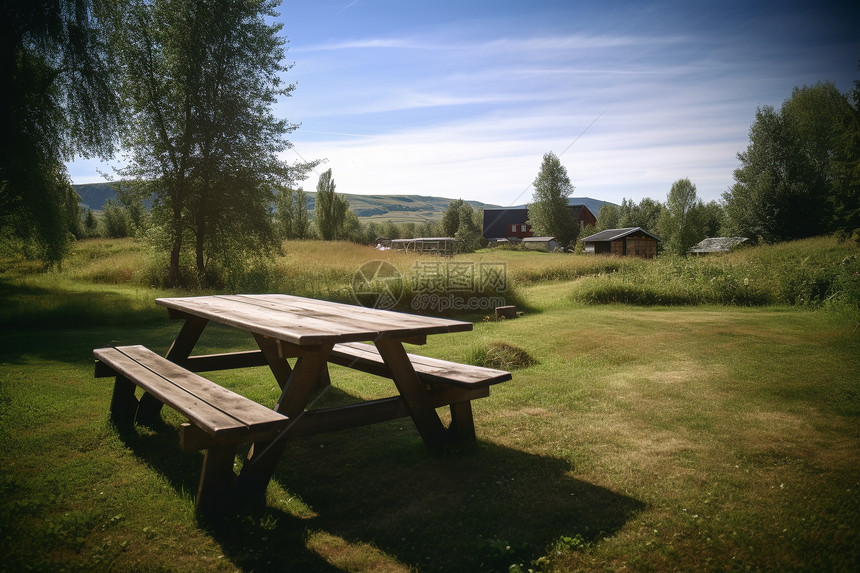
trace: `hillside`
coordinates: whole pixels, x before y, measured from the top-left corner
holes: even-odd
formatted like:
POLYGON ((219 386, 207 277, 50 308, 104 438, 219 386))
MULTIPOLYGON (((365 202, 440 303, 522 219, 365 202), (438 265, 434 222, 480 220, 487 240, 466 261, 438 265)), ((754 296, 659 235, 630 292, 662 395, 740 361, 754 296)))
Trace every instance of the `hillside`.
MULTIPOLYGON (((389 220, 398 223, 413 222, 417 223, 433 220, 439 220, 450 202, 448 198, 424 196, 396 195, 365 195, 343 194, 360 219, 365 222, 375 221, 382 222, 389 220)), ((106 201, 116 196, 116 192, 110 183, 96 183, 73 186, 81 198, 81 208, 96 211, 103 210, 106 201)), ((315 203, 315 192, 306 192, 308 210, 312 211, 315 203)), ((475 208, 493 207, 494 206, 476 201, 466 201, 475 208)))
MULTIPOLYGON (((585 205, 597 218, 599 210, 602 205, 607 204, 618 206, 617 204, 587 197, 568 197, 568 205, 585 205)), ((520 204, 511 208, 523 208, 527 207, 527 204, 520 204)))
MULTIPOLYGON (((390 221, 397 223, 413 222, 418 223, 440 219, 451 199, 441 197, 410 195, 366 195, 342 194, 363 223, 373 221, 379 222, 390 221)), ((93 183, 73 186, 81 198, 82 209, 102 210, 106 201, 116 196, 116 192, 110 183, 93 183)), ((607 202, 585 197, 570 197, 570 204, 584 204, 597 217, 600 206, 607 202)), ((315 202, 315 192, 306 192, 308 210, 313 210, 315 202)), ((475 208, 495 207, 499 206, 475 201, 466 201, 475 208)))
POLYGON ((116 192, 110 183, 100 183, 73 185, 73 187, 81 198, 80 205, 84 210, 89 209, 95 211, 99 211, 103 210, 106 200, 116 197, 116 192))

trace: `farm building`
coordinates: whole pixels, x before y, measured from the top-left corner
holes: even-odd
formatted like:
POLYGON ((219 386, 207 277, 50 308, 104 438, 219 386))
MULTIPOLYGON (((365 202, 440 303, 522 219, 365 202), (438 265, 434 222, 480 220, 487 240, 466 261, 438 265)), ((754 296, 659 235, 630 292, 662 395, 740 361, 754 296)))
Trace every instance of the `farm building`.
POLYGON ((529 237, 522 239, 522 244, 525 249, 531 250, 550 252, 555 251, 559 246, 558 241, 553 237, 529 237))
POLYGON ((391 241, 391 249, 398 250, 421 253, 428 253, 448 255, 454 255, 457 239, 450 237, 434 237, 432 238, 424 238, 396 239, 391 241))
POLYGON ((620 256, 632 256, 644 258, 656 258, 658 238, 639 227, 633 228, 609 229, 583 238, 586 253, 603 254, 608 254, 620 256))
POLYGON ((712 237, 707 238, 690 248, 689 253, 699 255, 728 252, 737 246, 749 241, 749 239, 742 237, 712 237))
MULTIPOLYGON (((527 207, 513 207, 509 208, 484 208, 483 235, 488 240, 502 238, 510 238, 523 239, 533 236, 532 228, 527 222, 529 217, 527 207)), ((578 220, 581 225, 592 225, 596 224, 596 218, 585 205, 569 205, 570 215, 578 220)))

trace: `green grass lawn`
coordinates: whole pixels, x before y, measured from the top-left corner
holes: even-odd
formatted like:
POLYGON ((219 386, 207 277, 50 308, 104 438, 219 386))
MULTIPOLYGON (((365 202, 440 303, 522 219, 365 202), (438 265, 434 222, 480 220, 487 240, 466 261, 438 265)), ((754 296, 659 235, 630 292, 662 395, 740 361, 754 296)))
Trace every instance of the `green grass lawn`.
MULTIPOLYGON (((0 353, 0 571, 517 571, 597 571, 740 570, 855 571, 860 565, 860 396, 860 332, 855 314, 824 306, 641 306, 584 304, 579 293, 590 285, 554 270, 555 280, 523 279, 517 293, 529 310, 518 320, 476 323, 472 332, 430 337, 427 345, 412 351, 465 362, 496 341, 524 348, 538 363, 513 371, 514 377, 474 404, 478 444, 430 456, 409 419, 293 441, 276 472, 264 512, 239 514, 219 524, 199 524, 192 510, 201 457, 180 452, 174 427, 182 418, 165 411, 165 427, 121 436, 106 422, 112 382, 92 377, 92 348, 137 342, 163 353, 178 330, 151 302, 159 293, 140 285, 86 282, 82 277, 5 276, 3 344, 0 353), (96 291, 100 304, 56 300, 56 292, 83 292, 96 291)), ((322 404, 390 395, 390 382, 333 367, 333 385, 322 404)), ((277 396, 274 380, 264 368, 206 375, 259 401, 273 403, 277 396)), ((250 337, 224 328, 205 332, 202 347, 209 350, 251 348, 250 337)), ((508 261, 512 272, 539 278, 538 264, 516 252, 508 261)), ((562 268, 562 258, 544 257, 547 267, 562 268)))

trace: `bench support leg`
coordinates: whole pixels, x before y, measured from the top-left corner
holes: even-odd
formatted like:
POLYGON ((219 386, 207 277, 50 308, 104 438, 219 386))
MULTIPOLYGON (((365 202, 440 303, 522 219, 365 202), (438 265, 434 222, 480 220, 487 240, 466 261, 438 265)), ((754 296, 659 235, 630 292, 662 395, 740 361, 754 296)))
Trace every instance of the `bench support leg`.
POLYGON ((136 385, 132 382, 123 376, 117 375, 115 380, 110 409, 110 419, 113 424, 120 428, 128 428, 134 425, 135 414, 138 407, 138 401, 135 395, 136 385))
POLYGON ((236 477, 233 468, 236 451, 236 445, 211 447, 205 453, 196 502, 196 510, 198 515, 210 518, 220 517, 228 513, 232 507, 235 482, 236 477))
POLYGON ((452 419, 449 431, 455 434, 459 442, 469 443, 476 441, 476 435, 474 425, 471 401, 466 400, 461 402, 453 403, 450 406, 451 415, 452 419))

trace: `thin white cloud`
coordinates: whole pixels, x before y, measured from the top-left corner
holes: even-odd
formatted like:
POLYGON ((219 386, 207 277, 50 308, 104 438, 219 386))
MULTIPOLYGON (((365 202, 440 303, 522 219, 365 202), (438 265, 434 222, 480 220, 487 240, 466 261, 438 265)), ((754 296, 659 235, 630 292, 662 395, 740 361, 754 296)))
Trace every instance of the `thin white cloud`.
MULTIPOLYGON (((327 158, 340 191, 352 193, 409 193, 473 199, 502 205, 530 200, 530 192, 520 196, 537 174, 544 152, 561 152, 605 109, 605 113, 562 158, 578 194, 618 202, 624 197, 664 199, 673 181, 689 176, 705 200, 717 199, 731 183, 737 153, 747 147, 749 126, 758 105, 780 105, 794 86, 826 79, 836 69, 856 70, 856 43, 834 47, 795 16, 751 8, 754 14, 727 14, 721 4, 711 4, 699 10, 685 3, 617 7, 615 12, 587 3, 577 7, 555 4, 561 13, 532 8, 509 18, 501 7, 489 15, 443 2, 428 10, 437 19, 425 22, 401 12, 399 21, 372 3, 342 2, 342 18, 322 18, 334 11, 332 4, 298 3, 290 7, 306 19, 285 19, 287 30, 308 31, 291 45, 290 56, 297 62, 285 79, 299 82, 293 97, 280 103, 276 113, 303 124, 291 137, 296 152, 309 159, 327 158)), ((317 181, 311 178, 305 186, 311 190, 317 181)))

